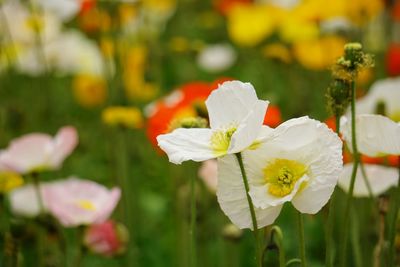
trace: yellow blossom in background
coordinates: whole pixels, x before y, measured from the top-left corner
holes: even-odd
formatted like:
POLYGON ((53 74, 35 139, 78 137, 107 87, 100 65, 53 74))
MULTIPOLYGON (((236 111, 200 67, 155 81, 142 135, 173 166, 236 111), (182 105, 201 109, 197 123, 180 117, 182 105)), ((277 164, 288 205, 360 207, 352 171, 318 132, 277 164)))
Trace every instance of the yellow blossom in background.
POLYGON ((288 64, 292 62, 292 57, 290 52, 288 48, 284 45, 280 43, 272 43, 274 44, 269 44, 264 46, 262 49, 262 53, 265 57, 270 58, 276 59, 288 64))
POLYGON ((299 41, 304 41, 316 39, 319 35, 320 31, 316 22, 310 21, 301 20, 297 18, 293 17, 288 17, 280 26, 279 30, 279 34, 282 40, 286 42, 291 43, 299 41))
POLYGON ((23 185, 24 181, 22 177, 18 174, 13 172, 0 172, 0 193, 6 193, 22 185, 23 185))
POLYGON ((106 37, 102 37, 100 41, 100 48, 102 53, 106 58, 110 58, 113 57, 114 53, 114 44, 112 38, 106 37))
POLYGON ((373 78, 374 77, 374 73, 372 68, 365 68, 361 70, 360 71, 358 74, 356 84, 359 85, 363 86, 370 82, 373 78))
POLYGON ((279 18, 283 10, 266 5, 259 5, 256 4, 252 5, 237 5, 228 11, 228 33, 233 42, 245 46, 256 46, 266 38, 273 34, 279 18))
POLYGON ((358 25, 362 25, 368 22, 377 15, 381 12, 382 12, 384 8, 384 4, 383 0, 367 0, 369 1, 361 0, 353 0, 351 1, 346 1, 347 13, 348 18, 354 23, 358 25))
POLYGON ((81 106, 89 108, 98 106, 102 105, 105 101, 107 97, 107 90, 106 81, 102 77, 90 75, 82 74, 84 75, 79 75, 74 78, 73 83, 73 93, 76 100, 81 106))
POLYGON ((148 59, 148 49, 144 45, 138 44, 130 48, 128 48, 126 54, 122 57, 124 69, 123 72, 123 80, 125 92, 128 97, 132 100, 137 100, 144 101, 152 99, 158 91, 158 87, 154 84, 146 81, 145 78, 146 67, 148 59))
POLYGON ((315 70, 319 70, 326 69, 334 63, 337 58, 343 54, 343 47, 346 42, 344 38, 339 37, 335 36, 327 36, 316 40, 304 41, 298 42, 293 45, 293 49, 294 57, 298 60, 300 64, 309 69, 315 70))
POLYGON ((112 126, 121 126, 134 129, 141 128, 143 125, 143 118, 141 112, 138 108, 134 107, 112 106, 114 107, 109 107, 103 110, 102 115, 102 121, 106 124, 112 126))
POLYGON ((118 6, 118 11, 120 23, 122 25, 127 25, 138 17, 138 9, 134 6, 131 4, 122 4, 118 6))
POLYGON ((147 10, 154 14, 163 18, 165 17, 169 17, 174 11, 176 7, 176 0, 143 0, 142 3, 142 7, 147 10))

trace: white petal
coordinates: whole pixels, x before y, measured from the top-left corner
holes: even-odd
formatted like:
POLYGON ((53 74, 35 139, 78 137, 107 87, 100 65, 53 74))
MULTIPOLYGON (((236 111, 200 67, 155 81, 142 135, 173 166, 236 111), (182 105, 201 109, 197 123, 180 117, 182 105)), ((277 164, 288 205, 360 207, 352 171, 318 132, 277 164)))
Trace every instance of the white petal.
POLYGON ((208 159, 215 158, 215 156, 211 148, 210 143, 210 139, 212 135, 212 131, 209 129, 203 129, 195 128, 189 129, 183 128, 179 128, 168 134, 159 135, 157 138, 158 144, 162 150, 166 152, 169 158, 170 162, 177 164, 181 163, 188 160, 199 161, 203 161, 208 159))
MULTIPOLYGON (((247 199, 242 177, 240 169, 235 155, 228 155, 218 159, 218 176, 217 197, 221 208, 231 221, 241 229, 246 228, 253 229, 249 206, 247 199)), ((255 210, 258 226, 260 228, 273 223, 279 214, 282 206, 278 206, 274 207, 270 207, 265 209, 255 208, 255 210)))
POLYGON ((249 170, 251 176, 256 177, 262 177, 262 170, 267 166, 269 162, 275 159, 284 159, 293 160, 303 164, 309 168, 307 174, 309 177, 306 186, 296 193, 292 200, 294 206, 300 211, 304 213, 315 213, 323 207, 329 199, 337 182, 342 166, 342 143, 339 137, 324 124, 318 121, 310 119, 307 117, 303 117, 287 121, 265 135, 263 139, 263 144, 255 152, 249 151, 245 152, 248 164, 252 166, 249 170))
POLYGON ((212 92, 206 101, 206 104, 209 115, 211 129, 224 128, 239 124, 248 114, 252 110, 254 105, 258 100, 254 87, 249 83, 243 83, 239 81, 229 81, 225 82, 212 92))
MULTIPOLYGON (((366 178, 371 188, 372 193, 375 197, 383 193, 393 186, 396 186, 398 182, 398 172, 396 168, 383 166, 372 164, 363 164, 366 175, 366 178)), ((356 197, 369 197, 368 187, 364 179, 362 172, 361 166, 359 164, 357 171, 353 194, 356 197)), ((345 165, 340 177, 338 185, 346 192, 348 192, 350 184, 353 165, 354 164, 350 163, 345 165)))
MULTIPOLYGON (((375 157, 389 154, 390 155, 400 155, 400 124, 396 123, 388 118, 380 115, 365 114, 356 116, 356 122, 357 144, 359 152, 368 156, 375 157)), ((351 120, 347 120, 345 117, 341 119, 343 137, 347 142, 350 149, 352 148, 351 137, 351 120)))
POLYGON ((239 126, 235 133, 232 136, 229 148, 228 149, 228 154, 240 152, 251 145, 256 139, 260 134, 268 104, 268 102, 266 101, 257 100, 254 105, 254 109, 250 111, 248 115, 239 123, 239 126))
POLYGON ((250 191, 249 193, 251 196, 255 207, 262 208, 262 209, 267 208, 273 206, 273 207, 282 205, 286 202, 287 202, 291 201, 298 191, 303 182, 307 182, 310 178, 306 175, 305 175, 299 179, 296 183, 291 193, 283 197, 277 197, 269 193, 269 186, 268 184, 261 186, 250 186, 250 191))

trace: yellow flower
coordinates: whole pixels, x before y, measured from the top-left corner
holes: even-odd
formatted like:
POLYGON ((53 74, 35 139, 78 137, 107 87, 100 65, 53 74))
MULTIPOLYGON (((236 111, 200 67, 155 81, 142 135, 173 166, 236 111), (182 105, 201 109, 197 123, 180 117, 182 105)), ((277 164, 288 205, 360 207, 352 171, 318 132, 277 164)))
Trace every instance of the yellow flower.
POLYGON ((6 193, 22 185, 24 182, 23 178, 18 174, 13 172, 0 172, 0 193, 6 193))
POLYGON ((121 126, 134 129, 141 128, 143 125, 143 120, 142 115, 139 109, 135 107, 131 107, 113 106, 114 107, 109 107, 103 110, 102 115, 102 121, 106 124, 112 126, 121 126))
POLYGON ((237 5, 233 8, 229 10, 228 17, 228 33, 233 42, 245 46, 254 46, 258 44, 273 33, 280 16, 283 11, 268 5, 259 5, 255 4, 253 5, 237 5))
POLYGON ((292 57, 290 52, 288 48, 284 45, 280 43, 273 43, 267 45, 263 47, 262 52, 262 53, 265 57, 270 58, 277 59, 283 62, 288 64, 292 61, 292 57))
POLYGON ((79 75, 74 78, 73 83, 73 90, 74 96, 77 102, 84 107, 88 107, 89 108, 98 106, 102 105, 105 101, 107 96, 107 89, 105 80, 101 77, 89 75, 79 75))
POLYGON ((353 1, 346 1, 347 13, 348 18, 354 23, 361 25, 369 21, 381 12, 383 11, 384 6, 384 2, 381 0, 367 0, 369 1, 361 0, 355 0, 353 1))
POLYGON ((343 38, 339 37, 331 36, 326 36, 328 37, 323 37, 317 40, 304 41, 298 42, 293 45, 293 50, 295 58, 305 67, 310 69, 317 70, 325 69, 332 65, 338 57, 340 57, 343 53, 343 47, 346 42, 343 38))
POLYGON ((314 21, 308 21, 304 20, 294 17, 288 17, 280 26, 279 33, 280 37, 285 41, 290 43, 300 41, 312 40, 318 37, 320 32, 317 23, 314 21))

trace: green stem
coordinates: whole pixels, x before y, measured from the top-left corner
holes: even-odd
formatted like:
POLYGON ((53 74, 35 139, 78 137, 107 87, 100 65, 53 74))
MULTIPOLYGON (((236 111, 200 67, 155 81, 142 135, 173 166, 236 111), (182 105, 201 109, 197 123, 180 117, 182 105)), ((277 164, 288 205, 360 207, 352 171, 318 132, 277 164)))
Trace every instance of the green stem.
POLYGON ((397 226, 397 222, 399 210, 400 198, 400 155, 398 158, 398 167, 399 175, 398 186, 396 187, 392 203, 393 203, 393 213, 390 224, 389 247, 389 257, 388 257, 390 266, 395 266, 396 259, 395 256, 395 241, 397 226))
POLYGON ((42 215, 45 213, 45 208, 41 192, 40 186, 39 177, 38 173, 34 172, 31 174, 32 180, 37 198, 38 203, 39 207, 39 214, 42 215))
POLYGON ((256 258, 256 264, 258 267, 262 267, 262 256, 261 258, 262 251, 260 245, 259 234, 256 215, 255 216, 255 211, 253 203, 251 198, 249 194, 249 186, 247 176, 245 171, 241 153, 235 153, 236 157, 239 164, 242 176, 245 189, 251 217, 252 221, 253 231, 255 238, 256 255, 255 260, 256 258))
MULTIPOLYGON (((357 216, 353 216, 353 220, 351 222, 351 228, 352 226, 351 233, 351 242, 353 251, 354 259, 354 266, 357 267, 361 267, 363 266, 362 261, 362 255, 360 245, 359 227, 358 223, 357 216)), ((355 213, 356 213, 356 211, 352 211, 355 213)))
MULTIPOLYGON (((335 201, 336 198, 335 189, 331 197, 329 204, 328 216, 326 232, 326 254, 325 263, 326 267, 332 267, 333 265, 333 259, 332 254, 333 256, 334 242, 334 237, 333 239, 334 231, 334 219, 335 219, 334 215, 335 201)), ((336 130, 337 135, 340 135, 340 116, 336 116, 335 118, 336 130)))
POLYGON ((348 236, 350 215, 350 210, 352 203, 354 187, 357 170, 359 162, 359 155, 357 147, 356 136, 356 130, 355 97, 355 83, 356 82, 352 81, 351 88, 352 95, 351 102, 351 118, 352 144, 353 158, 354 158, 353 162, 353 166, 350 184, 349 190, 346 201, 343 221, 343 230, 341 238, 341 250, 340 267, 346 267, 346 257, 348 236))
POLYGON ((196 267, 197 260, 196 251, 197 253, 196 242, 196 219, 197 215, 196 204, 196 176, 192 175, 190 182, 190 208, 191 212, 190 221, 190 228, 189 232, 190 238, 190 266, 192 267, 196 267))
POLYGON ((133 177, 129 177, 129 154, 128 152, 129 148, 127 140, 127 130, 121 127, 117 129, 118 141, 118 149, 116 150, 117 168, 119 186, 121 187, 122 191, 121 207, 123 220, 129 231, 130 237, 128 248, 125 260, 125 265, 129 267, 137 265, 137 260, 136 255, 137 251, 136 244, 136 235, 138 226, 132 218, 131 214, 136 214, 140 216, 138 209, 137 196, 138 198, 136 189, 132 185, 132 181, 133 177))
POLYGON ((11 232, 7 232, 6 234, 5 232, 5 242, 4 246, 5 250, 4 252, 5 262, 5 266, 8 267, 16 267, 19 265, 18 256, 18 250, 19 246, 18 242, 13 236, 11 232))
POLYGON ((299 238, 299 245, 300 253, 301 265, 302 267, 306 267, 307 266, 306 262, 305 243, 304 231, 304 227, 303 216, 302 215, 298 210, 297 215, 298 228, 299 238))
POLYGON ((278 248, 279 262, 279 267, 285 267, 286 265, 286 260, 285 253, 283 245, 283 235, 281 229, 277 226, 273 226, 271 230, 271 240, 275 243, 278 248))
POLYGON ((301 264, 301 260, 299 259, 293 259, 289 260, 286 264, 286 267, 287 267, 294 264, 301 264))

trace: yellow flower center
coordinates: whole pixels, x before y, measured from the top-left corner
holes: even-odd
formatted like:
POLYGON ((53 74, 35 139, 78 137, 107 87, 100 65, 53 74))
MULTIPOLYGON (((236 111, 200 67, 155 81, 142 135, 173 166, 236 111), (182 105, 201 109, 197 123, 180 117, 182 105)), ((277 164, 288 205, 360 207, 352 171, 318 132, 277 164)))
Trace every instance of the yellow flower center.
POLYGON ((77 206, 83 209, 90 211, 95 211, 96 209, 95 205, 90 201, 88 200, 81 200, 77 201, 77 206))
POLYGON ((6 193, 22 185, 24 182, 23 178, 18 174, 13 172, 1 172, 0 175, 0 193, 6 193))
POLYGON ((235 132, 238 129, 235 127, 231 127, 227 129, 214 132, 211 138, 211 146, 214 152, 217 156, 222 155, 226 153, 229 147, 231 140, 232 136, 235 132))
POLYGON ((396 110, 396 111, 392 113, 390 117, 393 121, 398 122, 400 122, 400 110, 396 110))
POLYGON ((307 167, 303 164, 293 160, 281 159, 276 159, 268 164, 264 171, 264 177, 265 181, 269 184, 269 193, 275 196, 280 197, 286 196, 292 192, 296 183, 307 171, 307 167))

